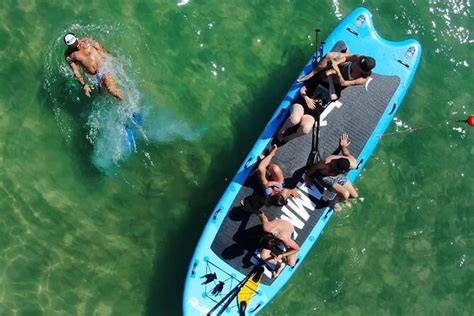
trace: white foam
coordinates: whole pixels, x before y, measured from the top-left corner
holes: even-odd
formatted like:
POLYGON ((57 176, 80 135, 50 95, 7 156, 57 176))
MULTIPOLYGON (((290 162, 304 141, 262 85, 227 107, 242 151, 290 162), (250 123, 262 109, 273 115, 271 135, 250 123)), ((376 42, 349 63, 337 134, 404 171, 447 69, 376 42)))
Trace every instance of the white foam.
POLYGON ((177 3, 178 6, 181 6, 186 5, 191 1, 189 0, 179 0, 177 3))

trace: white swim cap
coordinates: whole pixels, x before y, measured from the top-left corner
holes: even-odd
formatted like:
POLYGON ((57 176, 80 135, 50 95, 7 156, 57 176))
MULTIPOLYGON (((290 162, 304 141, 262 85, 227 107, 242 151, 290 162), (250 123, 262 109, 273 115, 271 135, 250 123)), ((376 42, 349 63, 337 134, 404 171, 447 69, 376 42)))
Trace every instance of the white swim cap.
POLYGON ((64 37, 64 41, 66 45, 70 46, 72 45, 78 40, 76 36, 72 33, 67 33, 64 37))

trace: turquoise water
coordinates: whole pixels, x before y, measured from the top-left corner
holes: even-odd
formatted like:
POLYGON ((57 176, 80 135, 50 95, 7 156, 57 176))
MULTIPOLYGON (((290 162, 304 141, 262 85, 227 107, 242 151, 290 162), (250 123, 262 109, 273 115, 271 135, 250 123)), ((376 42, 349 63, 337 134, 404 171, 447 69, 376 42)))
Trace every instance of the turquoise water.
MULTIPOLYGON (((0 90, 0 315, 180 315, 184 278, 194 247, 213 207, 274 110, 313 51, 313 31, 316 26, 326 35, 352 9, 363 4, 373 12, 375 24, 381 35, 390 40, 414 38, 421 42, 424 52, 418 73, 389 132, 459 120, 474 112, 472 102, 474 22, 470 1, 192 1, 179 7, 175 1, 120 2, 114 1, 6 1, 0 9, 0 71, 2 78, 0 90), (62 35, 69 30, 98 39, 115 56, 121 84, 128 98, 124 105, 102 93, 85 98, 63 62, 62 35), (143 114, 143 129, 137 132, 136 148, 128 152, 121 147, 124 127, 135 110, 143 114)), ((448 126, 385 137, 356 184, 362 199, 334 218, 293 279, 261 315, 308 315, 317 313, 334 315, 411 314, 470 315, 474 309, 473 220, 471 203, 474 185, 472 166, 474 150, 473 131, 462 125, 448 126)))

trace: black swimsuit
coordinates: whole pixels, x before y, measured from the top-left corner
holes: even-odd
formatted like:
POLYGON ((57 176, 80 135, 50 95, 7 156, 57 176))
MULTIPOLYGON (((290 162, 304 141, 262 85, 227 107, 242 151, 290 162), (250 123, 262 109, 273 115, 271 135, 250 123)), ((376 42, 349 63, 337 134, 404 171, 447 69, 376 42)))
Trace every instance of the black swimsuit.
POLYGON ((307 80, 303 82, 303 83, 306 88, 306 94, 312 99, 316 101, 316 109, 310 109, 307 104, 303 96, 299 95, 294 103, 302 104, 304 110, 304 114, 312 115, 312 116, 316 117, 320 115, 324 109, 321 105, 327 105, 330 101, 328 90, 325 83, 323 83, 323 71, 321 71, 316 74, 307 80))

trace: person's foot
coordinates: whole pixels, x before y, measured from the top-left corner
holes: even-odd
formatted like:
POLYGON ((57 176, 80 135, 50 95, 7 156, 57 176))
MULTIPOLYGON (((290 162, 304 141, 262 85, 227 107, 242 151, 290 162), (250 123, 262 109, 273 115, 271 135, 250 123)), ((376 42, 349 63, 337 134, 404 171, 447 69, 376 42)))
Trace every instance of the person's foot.
POLYGON ((333 209, 337 212, 341 212, 342 211, 342 207, 337 203, 335 203, 332 205, 333 209))

